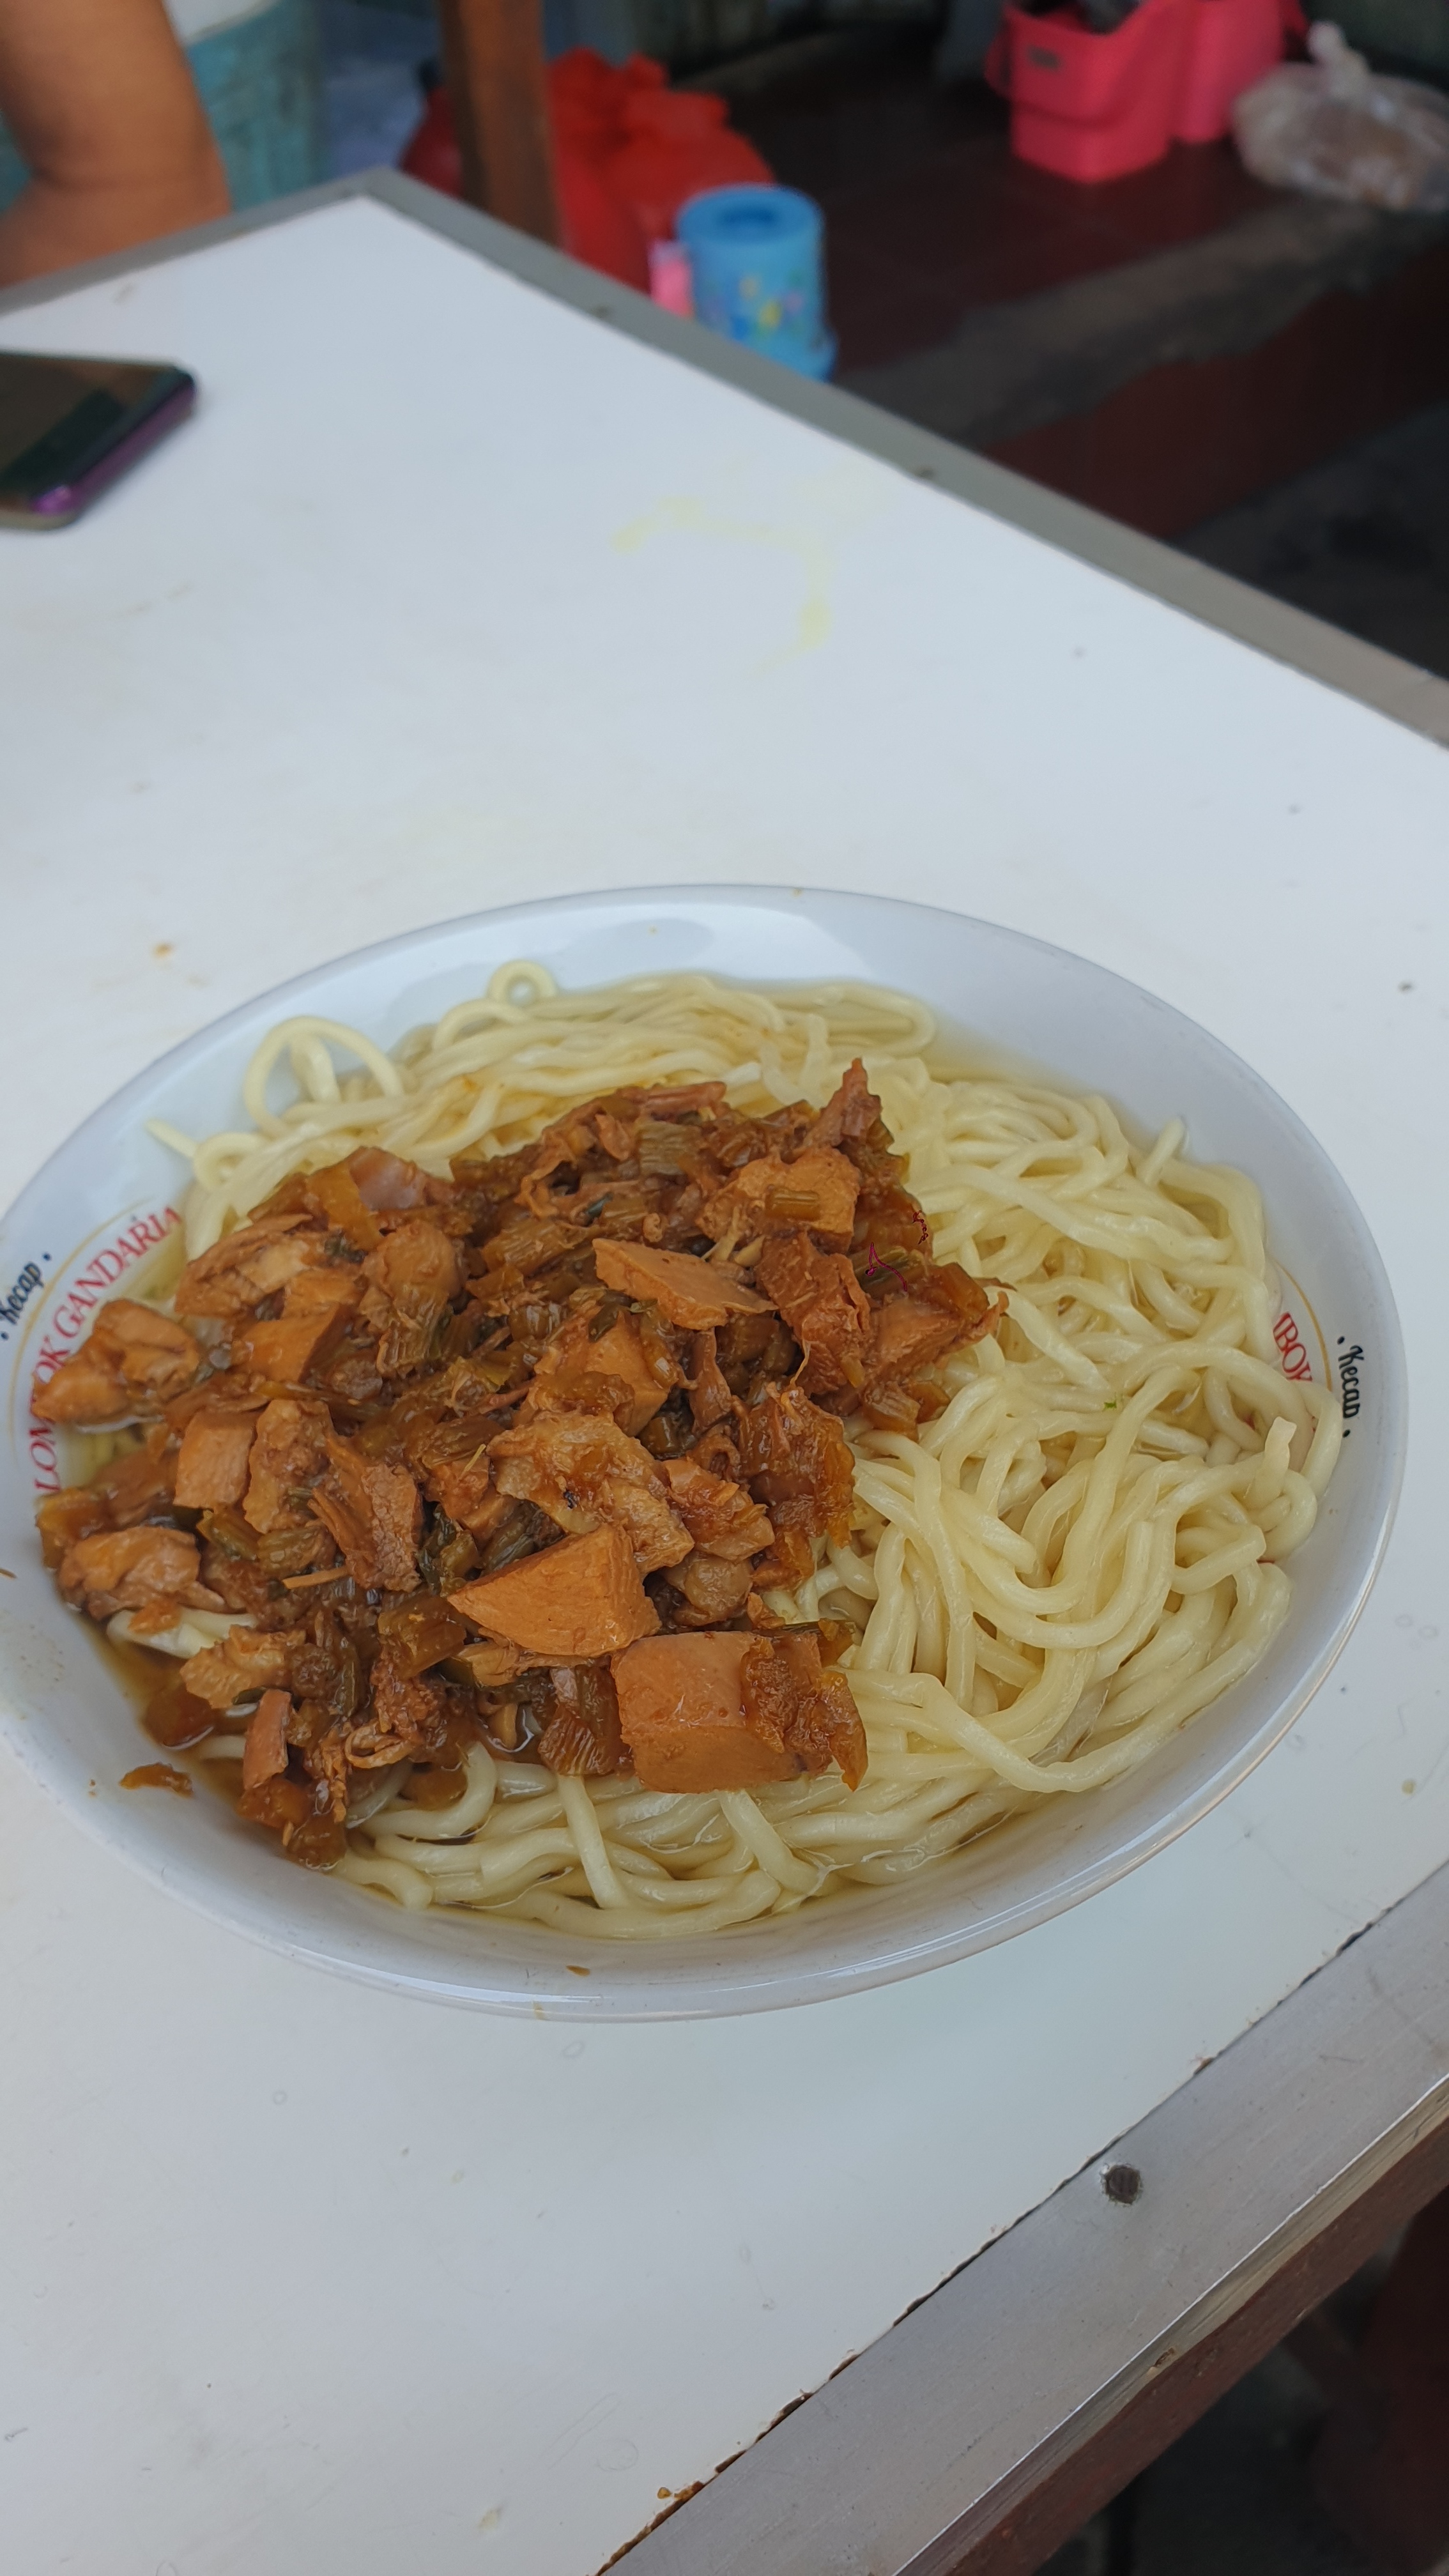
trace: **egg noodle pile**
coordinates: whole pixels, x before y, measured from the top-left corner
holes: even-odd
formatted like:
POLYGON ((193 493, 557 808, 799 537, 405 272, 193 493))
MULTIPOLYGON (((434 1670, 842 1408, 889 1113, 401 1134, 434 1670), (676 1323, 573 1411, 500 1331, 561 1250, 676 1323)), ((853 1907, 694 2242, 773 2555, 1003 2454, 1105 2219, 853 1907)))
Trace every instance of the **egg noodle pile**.
MULTIPOLYGON (((525 1144, 567 1105, 624 1086, 719 1078, 742 1111, 827 1100, 849 1061, 860 1054, 933 1232, 935 1254, 1009 1289, 1007 1323, 941 1364, 946 1407, 912 1437, 847 1423, 855 1464, 855 1525, 795 1596, 768 1596, 782 1616, 849 1618, 860 1634, 843 1659, 866 1731, 870 1768, 853 1795, 835 1773, 754 1790, 681 1796, 644 1791, 630 1776, 586 1781, 472 1750, 463 1801, 441 1811, 413 1807, 403 1782, 353 1831, 338 1873, 409 1906, 481 1907, 571 1931, 627 1939, 699 1934, 797 1907, 842 1882, 890 1883, 949 1853, 1034 1799, 1095 1789, 1133 1767, 1258 1662, 1289 1607, 1284 1561, 1309 1534, 1342 1437, 1336 1398, 1281 1373, 1272 1336, 1278 1297, 1257 1190, 1241 1172, 1189 1162, 1177 1120, 1144 1150, 1130 1141, 1108 1101, 989 1073, 956 1078, 932 1069, 935 1023, 922 1003, 846 982, 765 993, 678 973, 563 994, 541 965, 504 966, 485 992, 384 1053, 361 1033, 310 1015, 282 1023, 259 1047, 243 1085, 251 1129, 193 1140, 157 1129, 192 1162, 186 1247, 201 1252, 295 1170, 317 1168, 373 1143, 442 1175, 461 1151, 525 1144), (273 1107, 276 1077, 290 1072, 296 1097, 273 1107)), ((204 1756, 240 1757, 235 1732, 201 1746, 204 1756)))

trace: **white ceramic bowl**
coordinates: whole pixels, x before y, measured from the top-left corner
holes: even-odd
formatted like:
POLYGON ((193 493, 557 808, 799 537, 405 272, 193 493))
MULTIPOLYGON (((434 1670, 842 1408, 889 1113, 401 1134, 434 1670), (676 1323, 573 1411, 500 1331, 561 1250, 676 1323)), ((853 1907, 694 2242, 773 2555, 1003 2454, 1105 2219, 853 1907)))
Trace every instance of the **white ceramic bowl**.
POLYGON ((26 1767, 81 1824, 179 1898, 293 1957, 425 1996, 509 2012, 628 2018, 696 2016, 796 2004, 899 1978, 996 1943, 1093 1895, 1163 1846, 1232 1789, 1284 1733, 1326 1676, 1366 1598, 1389 1533, 1406 1439, 1402 1348, 1390 1288, 1363 1219, 1332 1164, 1288 1107, 1222 1044, 1149 994, 1070 954, 978 921, 886 899, 763 889, 649 891, 511 907, 390 941, 283 986, 174 1050, 88 1119, 28 1187, 0 1231, 0 1362, 8 1389, 7 1435, 0 1458, 0 1559, 17 1579, 0 1587, 0 1691, 5 1731, 26 1767), (1291 1365, 1305 1348, 1318 1379, 1351 1354, 1357 1413, 1313 1535, 1293 1561, 1291 1616, 1259 1667, 1139 1770, 1091 1797, 1057 1799, 899 1887, 855 1890, 775 1924, 741 1927, 717 1940, 628 1948, 499 1920, 407 1913, 358 1889, 294 1868, 218 1799, 123 1793, 119 1775, 148 1754, 86 1622, 65 1610, 41 1564, 32 1522, 36 1486, 50 1474, 48 1435, 28 1417, 30 1375, 44 1340, 74 1346, 92 1304, 123 1281, 177 1182, 177 1163, 145 1131, 152 1116, 201 1133, 238 1122, 240 1075, 257 1040, 281 1016, 309 1009, 359 1026, 386 1044, 480 989, 501 963, 524 954, 545 961, 566 989, 648 970, 702 968, 754 983, 849 976, 915 992, 955 1025, 1112 1097, 1146 1133, 1182 1114, 1195 1156, 1243 1166, 1263 1188, 1276 1258, 1298 1286, 1282 1335, 1291 1365))

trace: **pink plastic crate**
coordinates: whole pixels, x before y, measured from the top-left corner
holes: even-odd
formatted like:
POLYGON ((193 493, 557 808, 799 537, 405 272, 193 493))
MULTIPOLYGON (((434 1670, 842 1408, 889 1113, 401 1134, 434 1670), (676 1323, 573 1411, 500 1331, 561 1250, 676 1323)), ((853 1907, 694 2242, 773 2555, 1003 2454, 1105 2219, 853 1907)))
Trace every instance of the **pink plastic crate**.
POLYGON ((1239 95, 1276 65, 1284 51, 1284 18, 1281 0, 1197 0, 1195 22, 1186 62, 1184 82, 1174 127, 1175 139, 1198 144, 1219 139, 1229 131, 1232 105, 1239 95))
POLYGON ((1073 4, 1034 17, 1008 4, 987 65, 988 78, 1012 102, 1011 145, 1017 156, 1068 178, 1091 183, 1124 176, 1164 158, 1173 140, 1209 141, 1227 132, 1232 101, 1279 58, 1283 49, 1283 0, 1144 0, 1110 35, 1094 32, 1073 4))

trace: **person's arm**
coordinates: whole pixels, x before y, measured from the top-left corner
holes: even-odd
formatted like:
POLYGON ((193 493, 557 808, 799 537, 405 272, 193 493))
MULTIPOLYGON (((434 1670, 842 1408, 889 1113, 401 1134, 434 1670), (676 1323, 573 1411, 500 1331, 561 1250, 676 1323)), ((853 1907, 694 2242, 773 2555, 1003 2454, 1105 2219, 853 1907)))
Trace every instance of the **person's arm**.
POLYGON ((0 286, 98 256, 225 213, 230 202, 223 166, 163 0, 0 0, 0 112, 32 177, 20 196, 0 218, 0 286))

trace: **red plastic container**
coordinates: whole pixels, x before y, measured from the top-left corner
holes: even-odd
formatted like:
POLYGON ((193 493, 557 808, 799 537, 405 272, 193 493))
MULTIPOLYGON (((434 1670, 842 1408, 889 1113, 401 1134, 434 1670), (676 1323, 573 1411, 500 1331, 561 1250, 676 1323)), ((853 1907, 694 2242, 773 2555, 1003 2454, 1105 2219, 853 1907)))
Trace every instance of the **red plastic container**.
MULTIPOLYGON (((563 245, 577 259, 647 293, 650 287, 649 245, 671 237, 678 208, 688 198, 718 186, 771 181, 774 173, 744 138, 728 130, 726 102, 713 94, 671 92, 664 66, 637 54, 617 68, 588 48, 572 48, 549 65, 548 84, 563 245)), ((462 174, 451 100, 441 85, 431 92, 423 118, 403 153, 401 165, 409 174, 448 193, 461 194, 462 174)))
POLYGON ((714 188, 740 184, 770 184, 773 174, 746 138, 728 130, 726 101, 717 95, 654 89, 633 91, 622 103, 623 141, 600 165, 608 185, 632 210, 648 242, 672 238, 677 212, 686 199, 714 188))
POLYGON ((1164 156, 1173 138, 1199 0, 1146 0, 1110 35, 1094 32, 1073 5, 1032 17, 1008 5, 987 71, 1012 104, 1011 145, 1017 156, 1070 179, 1097 183, 1147 167, 1164 156))
POLYGON ((1182 90, 1173 131, 1177 140, 1196 144, 1217 140, 1229 132, 1232 105, 1241 92, 1274 68, 1284 53, 1285 27, 1282 0, 1197 0, 1195 23, 1186 61, 1182 90))

